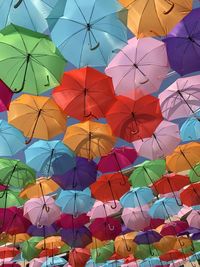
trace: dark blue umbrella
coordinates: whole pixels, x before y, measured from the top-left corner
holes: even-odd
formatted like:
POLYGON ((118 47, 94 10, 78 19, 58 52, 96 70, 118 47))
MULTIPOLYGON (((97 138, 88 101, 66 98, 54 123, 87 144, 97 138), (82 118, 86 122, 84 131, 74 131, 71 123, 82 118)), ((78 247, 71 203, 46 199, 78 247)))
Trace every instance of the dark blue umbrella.
POLYGON ((97 173, 97 166, 95 162, 91 160, 85 159, 87 158, 76 157, 75 161, 76 161, 75 167, 73 168, 61 175, 55 175, 51 178, 64 190, 83 190, 96 181, 97 173))
POLYGON ((43 226, 39 227, 34 225, 32 225, 28 228, 27 233, 31 236, 39 236, 46 237, 51 236, 56 234, 58 230, 58 228, 54 223, 53 225, 47 226, 43 226))
POLYGON ((200 7, 191 11, 182 21, 178 23, 168 35, 164 41, 166 43, 168 56, 171 68, 180 74, 183 75, 194 72, 200 70, 200 12, 200 7))

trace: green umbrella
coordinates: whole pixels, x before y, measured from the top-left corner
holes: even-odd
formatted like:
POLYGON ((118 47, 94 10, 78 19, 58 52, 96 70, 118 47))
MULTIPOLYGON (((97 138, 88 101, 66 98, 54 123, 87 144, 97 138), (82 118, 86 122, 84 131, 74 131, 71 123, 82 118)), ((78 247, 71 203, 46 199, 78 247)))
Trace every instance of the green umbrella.
POLYGON ((8 186, 12 186, 19 189, 23 188, 27 185, 33 183, 35 183, 36 179, 36 172, 31 168, 29 166, 18 160, 13 160, 4 158, 0 158, 0 184, 6 185, 8 186))
POLYGON ((10 87, 13 92, 18 92, 22 91, 38 95, 56 86, 60 83, 66 62, 58 50, 48 36, 27 29, 22 27, 11 24, 2 30, 3 37, 0 37, 0 78, 10 87))
POLYGON ((190 246, 186 248, 184 248, 182 249, 185 254, 193 252, 194 253, 200 251, 200 242, 198 241, 192 241, 192 246, 190 246))
POLYGON ((189 171, 189 177, 191 182, 194 183, 199 182, 200 180, 200 165, 196 165, 194 168, 189 171))
POLYGON ((42 239, 43 241, 43 237, 31 237, 31 238, 24 242, 19 246, 21 246, 21 250, 23 258, 29 261, 33 259, 34 258, 38 257, 40 252, 41 252, 41 250, 34 247, 38 244, 36 243, 39 243, 42 239))
POLYGON ((134 170, 129 178, 130 183, 131 181, 132 187, 138 187, 147 186, 154 183, 156 181, 165 173, 166 169, 166 165, 165 160, 162 160, 158 159, 160 160, 149 161, 145 161, 134 170))
POLYGON ((70 251, 71 249, 71 247, 69 245, 65 244, 59 249, 59 254, 62 254, 70 251))
POLYGON ((91 250, 91 256, 94 262, 97 263, 102 263, 106 261, 113 255, 114 251, 114 243, 113 241, 109 241, 109 243, 102 247, 91 250))
POLYGON ((14 206, 18 207, 23 205, 25 202, 25 200, 21 199, 19 196, 19 191, 9 190, 11 189, 7 189, 3 191, 0 191, 0 208, 6 208, 14 206))
POLYGON ((142 245, 138 245, 135 252, 134 253, 134 257, 138 258, 139 259, 143 259, 151 257, 159 257, 161 254, 161 252, 153 247, 153 245, 149 244, 140 244, 142 245))

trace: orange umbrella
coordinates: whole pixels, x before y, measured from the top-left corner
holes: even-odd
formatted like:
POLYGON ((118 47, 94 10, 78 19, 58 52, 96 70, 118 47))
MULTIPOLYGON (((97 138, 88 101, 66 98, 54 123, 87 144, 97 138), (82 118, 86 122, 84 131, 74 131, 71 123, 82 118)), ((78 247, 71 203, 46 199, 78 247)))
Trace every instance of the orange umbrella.
POLYGON ((26 137, 29 137, 28 143, 33 139, 31 138, 36 138, 48 140, 62 133, 66 130, 66 117, 53 100, 48 97, 23 94, 18 98, 11 102, 10 107, 8 114, 8 121, 17 128, 23 132, 26 137))
POLYGON ((64 137, 63 142, 76 153, 77 156, 79 156, 91 159, 96 157, 103 156, 110 152, 114 145, 116 140, 112 133, 110 126, 107 124, 103 124, 98 122, 88 121, 87 122, 81 123, 76 124, 68 127, 66 133, 64 137))
POLYGON ((96 249, 102 247, 106 245, 107 241, 102 241, 94 237, 92 237, 92 242, 85 247, 85 248, 90 249, 96 249))
POLYGON ((139 38, 150 36, 163 36, 170 32, 170 30, 192 10, 192 0, 164 0, 160 1, 150 0, 118 0, 122 5, 128 9, 128 26, 131 31, 139 38))
POLYGON ((43 240, 40 241, 35 247, 35 248, 40 249, 45 249, 43 248, 51 250, 58 248, 62 248, 61 247, 66 244, 61 240, 61 236, 50 236, 52 237, 48 237, 43 240))
POLYGON ((114 247, 115 245, 115 252, 119 255, 125 258, 134 253, 136 249, 137 245, 133 240, 137 234, 136 232, 133 232, 118 236, 115 238, 114 247))
POLYGON ((186 144, 180 145, 176 148, 172 154, 166 157, 166 163, 167 169, 175 173, 176 173, 191 169, 195 172, 194 166, 198 163, 200 162, 200 143, 196 142, 191 142, 186 144))
POLYGON ((158 242, 154 243, 154 247, 159 250, 165 253, 166 252, 173 249, 181 249, 186 248, 192 245, 191 240, 189 238, 185 237, 179 237, 168 235, 168 236, 161 237, 163 238, 158 242))
POLYGON ((20 234, 13 235, 9 235, 8 238, 8 242, 15 243, 21 243, 27 241, 30 237, 28 234, 24 233, 18 233, 20 234))

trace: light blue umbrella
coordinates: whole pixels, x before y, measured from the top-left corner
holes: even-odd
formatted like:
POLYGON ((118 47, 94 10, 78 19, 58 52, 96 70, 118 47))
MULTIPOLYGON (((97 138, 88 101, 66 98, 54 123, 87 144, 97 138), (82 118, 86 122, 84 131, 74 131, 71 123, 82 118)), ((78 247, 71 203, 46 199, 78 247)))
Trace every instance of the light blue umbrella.
POLYGON ((95 263, 91 258, 90 261, 89 259, 85 265, 85 267, 97 267, 102 266, 102 263, 95 263))
POLYGON ((170 219, 170 217, 176 214, 180 211, 181 207, 181 206, 178 205, 176 199, 172 198, 162 198, 158 200, 151 206, 151 207, 148 212, 152 218, 169 219, 170 219))
POLYGON ((106 66, 111 58, 114 54, 114 52, 122 48, 127 43, 127 29, 123 23, 119 18, 123 10, 123 16, 126 21, 127 13, 118 2, 117 0, 83 0, 61 0, 63 1, 58 1, 54 8, 47 19, 51 32, 51 36, 54 42, 67 60, 77 67, 88 66, 106 66))
POLYGON ((75 161, 75 156, 73 152, 65 145, 60 141, 59 140, 51 141, 39 140, 33 144, 25 150, 26 163, 35 170, 43 175, 48 176, 55 174, 62 174, 67 171, 74 167, 75 167, 76 162, 75 161))
POLYGON ((124 265, 124 260, 122 259, 120 260, 110 260, 106 262, 106 263, 101 266, 105 267, 120 267, 123 263, 124 265))
POLYGON ((9 157, 14 155, 25 147, 25 138, 21 132, 16 128, 4 120, 0 120, 0 156, 2 156, 9 157))
POLYGON ((180 134, 182 141, 189 141, 196 140, 200 139, 200 111, 199 111, 195 113, 194 116, 191 117, 186 120, 181 127, 180 132, 180 134))
POLYGON ((137 187, 130 190, 130 191, 126 193, 120 198, 120 202, 123 207, 126 208, 134 208, 139 206, 140 207, 152 201, 154 197, 153 193, 151 189, 147 187, 137 187))
POLYGON ((192 262, 199 260, 200 260, 200 251, 199 251, 195 253, 189 257, 189 261, 192 262))
POLYGON ((64 265, 68 262, 63 258, 56 256, 54 257, 50 257, 44 262, 43 263, 41 267, 50 267, 64 265))
POLYGON ((61 190, 61 191, 57 199, 56 200, 56 205, 57 205, 62 208, 62 212, 75 215, 76 216, 77 216, 83 213, 87 213, 92 207, 94 205, 95 199, 91 198, 91 192, 89 188, 86 188, 86 189, 82 191, 66 190, 61 190))

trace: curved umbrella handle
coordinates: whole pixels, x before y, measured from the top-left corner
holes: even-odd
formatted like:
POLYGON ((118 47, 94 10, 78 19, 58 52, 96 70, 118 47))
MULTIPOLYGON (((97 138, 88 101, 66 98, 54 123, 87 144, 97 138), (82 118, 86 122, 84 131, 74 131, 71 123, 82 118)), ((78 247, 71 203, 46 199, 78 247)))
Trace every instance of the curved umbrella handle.
POLYGON ((14 6, 15 9, 19 7, 23 1, 24 0, 19 0, 14 6))
POLYGON ((97 49, 99 47, 100 43, 98 41, 97 43, 94 47, 90 47, 90 50, 93 51, 97 49))
POLYGON ((149 81, 148 77, 144 82, 140 82, 140 84, 143 84, 141 85, 148 83, 149 81))
POLYGON ((47 75, 47 84, 43 85, 47 87, 47 86, 51 86, 50 85, 49 75, 47 75))
POLYGON ((114 225, 111 226, 108 222, 108 227, 110 231, 114 231, 115 227, 114 225))
POLYGON ((112 204, 111 207, 112 209, 116 209, 117 208, 117 204, 115 200, 113 200, 114 202, 114 207, 112 204))
POLYGON ((175 5, 171 0, 165 0, 165 2, 167 2, 170 6, 169 10, 163 12, 164 15, 166 15, 170 13, 173 9, 175 5))

